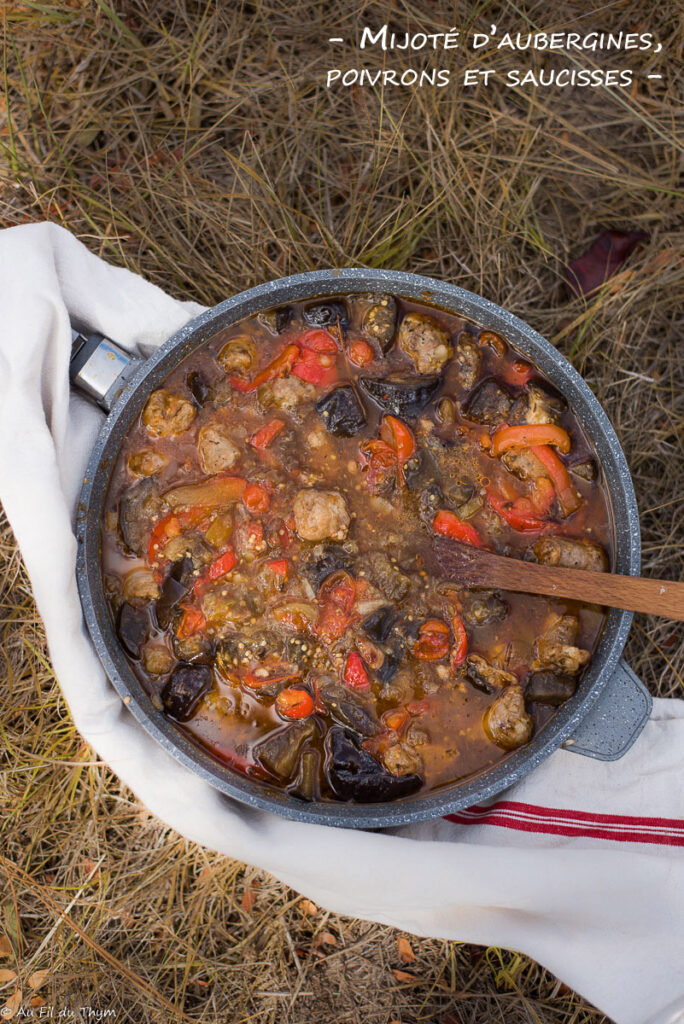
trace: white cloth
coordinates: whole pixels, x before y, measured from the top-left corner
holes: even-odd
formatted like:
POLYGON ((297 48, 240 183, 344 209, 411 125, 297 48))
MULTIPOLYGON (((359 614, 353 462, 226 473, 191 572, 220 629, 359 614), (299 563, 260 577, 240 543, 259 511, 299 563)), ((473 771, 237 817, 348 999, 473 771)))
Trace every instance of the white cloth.
POLYGON ((442 819, 385 833, 349 831, 287 821, 234 803, 184 769, 143 731, 108 682, 85 631, 74 576, 76 544, 71 520, 83 472, 104 414, 69 390, 70 320, 106 334, 128 349, 151 350, 202 308, 176 301, 131 272, 107 265, 63 229, 39 223, 0 231, 0 496, 22 551, 46 630, 52 661, 78 730, 151 811, 188 838, 266 870, 316 902, 336 912, 389 924, 418 934, 520 949, 539 961, 621 1024, 684 1021, 684 701, 659 700, 641 737, 622 761, 606 763, 559 751, 489 809, 490 821, 476 823, 478 811, 455 822, 442 819))

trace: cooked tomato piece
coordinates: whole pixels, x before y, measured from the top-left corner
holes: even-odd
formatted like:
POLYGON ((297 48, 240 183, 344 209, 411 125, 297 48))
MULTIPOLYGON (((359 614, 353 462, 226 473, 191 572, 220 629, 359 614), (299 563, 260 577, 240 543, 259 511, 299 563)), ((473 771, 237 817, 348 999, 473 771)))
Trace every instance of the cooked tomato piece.
POLYGON ((251 512, 258 513, 264 513, 269 510, 270 502, 270 496, 269 492, 266 488, 259 484, 254 483, 247 486, 243 494, 242 498, 245 505, 251 512))
POLYGON ((294 688, 287 688, 279 692, 276 698, 276 707, 278 711, 283 717, 291 719, 302 719, 310 716, 314 710, 314 701, 310 693, 306 690, 294 688))
POLYGON ((439 510, 433 522, 433 529, 436 534, 476 547, 482 547, 483 543, 476 529, 470 524, 462 520, 455 514, 447 510, 439 510))

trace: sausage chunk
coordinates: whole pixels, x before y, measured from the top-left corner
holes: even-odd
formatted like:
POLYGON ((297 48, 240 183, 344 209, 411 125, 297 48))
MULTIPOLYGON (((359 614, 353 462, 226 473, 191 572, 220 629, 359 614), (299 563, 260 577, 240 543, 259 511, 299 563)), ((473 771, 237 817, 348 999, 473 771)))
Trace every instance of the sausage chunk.
POLYGON ((537 641, 536 648, 537 658, 532 668, 557 672, 569 676, 576 676, 591 657, 590 652, 576 646, 579 633, 579 621, 576 616, 567 615, 557 618, 537 641))
POLYGON ((525 744, 531 737, 533 729, 533 718, 526 712, 522 687, 516 684, 508 687, 490 706, 485 713, 483 719, 483 724, 485 731, 491 740, 499 746, 506 750, 512 750, 525 744))
POLYGON ((227 342, 218 355, 218 361, 227 373, 247 374, 253 367, 256 361, 256 347, 254 341, 246 335, 238 335, 227 342))
POLYGON ((457 377, 459 382, 465 389, 469 390, 474 387, 480 370, 482 356, 478 344, 466 333, 462 333, 459 338, 455 347, 454 360, 458 367, 457 377))
POLYGON ((468 419, 490 425, 500 425, 507 421, 508 416, 513 400, 510 394, 493 380, 487 380, 477 387, 470 397, 463 410, 468 419))
POLYGON ((342 540, 346 538, 350 522, 350 518, 344 498, 339 492, 308 489, 299 492, 295 498, 293 507, 296 530, 301 539, 311 541, 321 541, 327 539, 342 540))
POLYGON ((403 318, 398 332, 397 341, 399 348, 409 356, 419 373, 439 373, 454 352, 447 333, 433 320, 415 313, 409 313, 403 318))
POLYGON ((563 407, 563 399, 557 398, 534 384, 528 384, 525 393, 516 400, 511 411, 510 422, 514 424, 557 424, 563 407))
POLYGON ((241 453, 229 436, 225 428, 218 424, 206 424, 200 431, 198 439, 198 448, 202 467, 206 474, 215 474, 231 468, 236 464, 241 453))
POLYGON ((317 395, 316 388, 311 384, 297 377, 291 376, 273 380, 265 383, 258 388, 257 393, 259 403, 263 409, 274 407, 290 413, 302 402, 315 399, 317 395))
POLYGON ((423 770, 423 763, 421 758, 413 748, 406 743, 400 742, 388 747, 383 756, 384 765, 393 775, 402 776, 414 774, 421 774, 423 770))
POLYGON ((608 568, 608 560, 605 552, 602 547, 594 542, 557 537, 547 537, 539 540, 532 546, 532 551, 537 561, 541 564, 601 572, 606 572, 608 568))
POLYGON ((152 476, 161 471, 168 464, 168 459, 163 455, 148 449, 144 449, 133 453, 129 456, 127 464, 128 471, 134 476, 139 477, 145 477, 152 476))
POLYGON ((548 472, 538 458, 528 449, 511 449, 503 454, 502 461, 507 470, 522 480, 535 480, 541 477, 548 477, 548 472))
POLYGON ((192 402, 171 390, 162 388, 153 392, 146 405, 142 416, 143 422, 149 434, 156 437, 174 436, 186 431, 195 418, 196 410, 192 402))

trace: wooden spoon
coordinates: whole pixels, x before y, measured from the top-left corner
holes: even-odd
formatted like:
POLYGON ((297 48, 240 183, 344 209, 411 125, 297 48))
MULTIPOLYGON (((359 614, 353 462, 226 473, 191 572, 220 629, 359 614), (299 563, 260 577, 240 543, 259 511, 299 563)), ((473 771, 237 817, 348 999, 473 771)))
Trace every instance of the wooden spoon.
POLYGON ((584 602, 663 616, 684 622, 684 583, 567 568, 552 567, 503 556, 451 540, 437 538, 434 543, 434 552, 439 569, 445 576, 471 585, 578 600, 584 602))

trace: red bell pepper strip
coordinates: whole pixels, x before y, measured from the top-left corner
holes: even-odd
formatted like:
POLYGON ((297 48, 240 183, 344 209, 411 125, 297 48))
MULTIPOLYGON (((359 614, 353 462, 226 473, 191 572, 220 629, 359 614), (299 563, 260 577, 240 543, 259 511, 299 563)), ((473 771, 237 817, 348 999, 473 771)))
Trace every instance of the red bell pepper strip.
POLYGON ((533 446, 531 450, 547 470, 564 514, 568 515, 580 508, 581 500, 573 486, 567 469, 562 461, 551 448, 545 445, 533 446))
POLYGON ((261 428, 249 439, 249 443, 254 447, 261 450, 267 448, 274 439, 286 426, 285 421, 274 419, 261 428))
POLYGON ((268 509, 270 505, 270 495, 266 488, 257 483, 248 485, 243 494, 242 499, 245 505, 251 512, 258 513, 265 513, 268 509))
POLYGON ((514 529, 519 532, 536 531, 549 528, 550 524, 533 514, 531 503, 529 503, 530 508, 527 512, 520 502, 513 502, 505 500, 492 489, 488 489, 486 493, 492 508, 514 529))
POLYGON ((494 435, 491 449, 493 456, 497 457, 511 448, 523 448, 541 445, 553 445, 565 454, 571 450, 571 440, 569 434, 561 427, 554 424, 502 426, 498 428, 494 435))
POLYGON ((302 719, 310 716, 314 710, 314 700, 307 690, 295 688, 287 688, 279 692, 275 701, 276 708, 281 715, 289 719, 302 719))
POLYGON ((275 359, 256 375, 251 384, 250 390, 254 390, 264 383, 269 381, 286 375, 290 372, 300 354, 300 348, 296 345, 292 344, 287 346, 275 359))
POLYGON ((515 386, 525 386, 535 373, 535 368, 528 363, 521 360, 514 360, 513 362, 506 365, 503 372, 503 379, 508 383, 515 386))
POLYGON ((414 437, 410 429, 402 421, 391 415, 383 416, 381 427, 381 439, 396 453, 398 468, 398 473, 400 484, 404 484, 404 465, 416 451, 416 445, 414 437))
POLYGON ((275 576, 282 580, 286 580, 288 575, 289 568, 287 559, 281 559, 277 560, 268 561, 268 566, 275 576))
POLYGON ((404 708, 397 708, 387 711, 383 716, 383 723, 387 729, 400 733, 409 721, 409 712, 404 708))
POLYGON ((181 605, 183 612, 183 616, 179 625, 177 635, 179 639, 187 639, 196 633, 202 630, 206 626, 207 621, 202 611, 190 605, 185 606, 181 605))
POLYGON ((354 581, 349 574, 343 571, 338 571, 327 577, 320 586, 318 593, 318 599, 320 607, 319 618, 312 628, 312 632, 326 643, 331 643, 341 637, 352 621, 352 611, 356 597, 356 589, 354 581))
POLYGON ((187 509, 169 513, 157 522, 153 528, 148 546, 147 557, 148 563, 152 564, 157 558, 160 548, 164 547, 167 542, 173 538, 181 535, 184 531, 198 526, 208 519, 208 513, 205 507, 198 506, 187 509))
POLYGON ((479 548, 483 547, 483 543, 476 529, 468 523, 463 521, 453 513, 447 510, 439 510, 433 522, 433 530, 438 534, 463 543, 479 548))
POLYGON ((359 339, 352 342, 349 348, 349 360, 355 365, 361 367, 368 365, 375 357, 374 351, 370 344, 362 339, 359 339))
POLYGON ((237 564, 237 558, 232 548, 228 548, 217 558, 211 563, 207 572, 207 577, 212 581, 220 578, 232 570, 237 564))
POLYGON ((302 348, 315 353, 336 353, 339 348, 338 344, 335 338, 324 329, 314 329, 306 332, 296 338, 296 344, 302 348))
POLYGON ((292 368, 292 374, 318 387, 330 387, 338 381, 338 375, 334 356, 326 352, 319 353, 305 349, 292 368))
POLYGON ((357 652, 353 651, 348 655, 344 672, 344 681, 346 685, 352 689, 359 690, 366 690, 370 688, 370 680, 361 657, 357 652))
POLYGON ((461 616, 456 612, 452 618, 452 628, 454 635, 454 643, 451 650, 450 663, 452 668, 456 668, 462 664, 466 658, 468 647, 468 637, 461 616))
POLYGON ((237 564, 238 560, 232 548, 228 547, 223 553, 210 563, 208 567, 196 580, 193 586, 193 594, 197 597, 201 597, 204 592, 209 588, 210 583, 221 578, 232 570, 237 564))
POLYGON ((268 685, 295 680, 301 676, 301 672, 296 666, 286 662, 277 662, 257 665, 257 667, 244 674, 241 682, 250 689, 259 689, 268 685))

